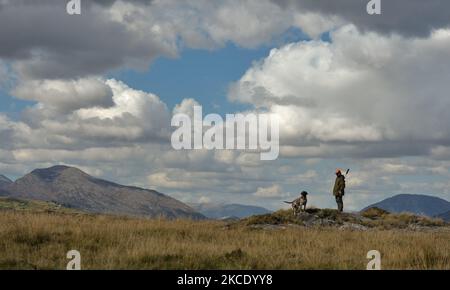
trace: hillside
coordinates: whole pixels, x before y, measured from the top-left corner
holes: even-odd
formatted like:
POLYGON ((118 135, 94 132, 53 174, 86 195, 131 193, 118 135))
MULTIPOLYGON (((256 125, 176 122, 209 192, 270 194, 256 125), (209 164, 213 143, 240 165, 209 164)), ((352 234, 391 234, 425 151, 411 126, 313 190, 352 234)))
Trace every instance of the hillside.
POLYGON ((436 214, 436 218, 440 218, 448 222, 450 222, 450 211, 447 211, 447 212, 437 215, 436 214))
POLYGON ((269 210, 262 207, 246 205, 236 204, 218 204, 203 203, 199 204, 191 204, 192 207, 199 212, 209 218, 214 219, 221 219, 233 217, 239 218, 243 218, 254 215, 266 214, 271 212, 269 210))
POLYGON ((85 214, 84 212, 64 207, 59 204, 53 202, 39 201, 28 200, 11 198, 5 197, 0 197, 0 211, 15 211, 19 212, 40 213, 46 213, 69 214, 85 214))
POLYGON ((441 220, 405 213, 396 214, 377 208, 371 208, 359 213, 340 213, 336 210, 332 209, 323 209, 311 208, 297 216, 293 215, 291 210, 280 210, 270 214, 252 216, 235 223, 239 225, 244 225, 255 228, 274 229, 296 226, 310 228, 337 228, 343 230, 349 230, 366 231, 375 229, 392 230, 398 230, 402 229, 413 230, 432 230, 441 229, 450 230, 450 224, 446 223, 441 220))
POLYGON ((5 176, 0 174, 0 188, 1 188, 12 183, 12 181, 10 179, 5 176))
MULTIPOLYGON (((308 227, 289 223, 289 212, 285 211, 271 215, 288 223, 276 225, 271 227, 241 222, 230 224, 220 221, 205 220, 201 221, 127 218, 114 216, 35 213, 27 211, 0 211, 0 240, 4 250, 0 256, 0 269, 65 269, 68 261, 66 255, 68 249, 76 249, 82 253, 81 269, 178 269, 204 270, 223 269, 231 270, 304 269, 366 269, 368 249, 377 249, 383 254, 382 269, 450 269, 450 232, 440 228, 434 228, 432 233, 424 231, 372 229, 367 231, 355 230, 349 227, 308 227)), ((325 210, 323 217, 333 215, 333 211, 325 210)), ((259 217, 248 221, 265 222, 259 217)))
POLYGON ((156 191, 135 187, 126 186, 93 177, 76 168, 64 166, 54 166, 54 167, 43 169, 37 169, 12 183, 3 187, 2 195, 14 198, 52 202, 71 208, 93 213, 98 213, 135 216, 152 217, 163 216, 169 218, 184 218, 201 219, 205 217, 198 213, 185 204, 177 200, 156 191))
POLYGON ((386 199, 377 203, 371 205, 363 209, 363 211, 369 208, 375 207, 383 209, 393 213, 408 212, 420 215, 424 215, 432 217, 450 210, 450 202, 440 198, 432 196, 424 195, 401 194, 386 199))

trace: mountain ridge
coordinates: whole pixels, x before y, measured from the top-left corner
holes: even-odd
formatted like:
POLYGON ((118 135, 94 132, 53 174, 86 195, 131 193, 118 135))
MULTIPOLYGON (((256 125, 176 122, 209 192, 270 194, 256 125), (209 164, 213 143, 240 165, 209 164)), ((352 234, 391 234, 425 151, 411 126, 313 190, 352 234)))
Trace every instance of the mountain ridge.
POLYGON ((55 202, 64 206, 94 213, 99 213, 151 217, 181 218, 204 219, 205 217, 187 205, 171 197, 153 190, 123 185, 106 180, 93 177, 77 168, 60 165, 34 170, 13 182, 3 187, 0 195, 17 198, 55 202))

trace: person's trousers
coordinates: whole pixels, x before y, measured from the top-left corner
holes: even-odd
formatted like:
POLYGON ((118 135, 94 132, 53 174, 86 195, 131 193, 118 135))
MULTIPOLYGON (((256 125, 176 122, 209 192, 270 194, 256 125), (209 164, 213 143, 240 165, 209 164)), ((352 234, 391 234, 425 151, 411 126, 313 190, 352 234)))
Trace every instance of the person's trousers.
POLYGON ((343 211, 343 197, 341 196, 336 196, 335 199, 336 197, 336 202, 338 207, 338 211, 341 212, 343 211))

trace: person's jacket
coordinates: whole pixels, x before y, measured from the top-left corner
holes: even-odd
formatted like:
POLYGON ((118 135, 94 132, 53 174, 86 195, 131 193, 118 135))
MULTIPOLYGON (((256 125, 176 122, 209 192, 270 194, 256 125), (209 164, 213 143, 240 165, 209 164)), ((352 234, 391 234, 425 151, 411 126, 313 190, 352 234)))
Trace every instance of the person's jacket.
POLYGON ((344 175, 340 175, 338 176, 337 176, 333 190, 333 195, 336 196, 344 196, 345 192, 345 179, 344 175))

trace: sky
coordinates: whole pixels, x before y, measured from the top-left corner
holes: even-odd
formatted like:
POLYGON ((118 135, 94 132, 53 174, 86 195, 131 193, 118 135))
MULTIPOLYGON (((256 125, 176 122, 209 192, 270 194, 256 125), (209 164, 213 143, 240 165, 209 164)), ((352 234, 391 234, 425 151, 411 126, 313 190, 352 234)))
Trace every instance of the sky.
POLYGON ((333 1, 325 0, 185 0, 105 0, 81 1, 81 15, 68 15, 65 0, 0 0, 0 173, 15 180, 34 169, 60 164, 75 166, 94 176, 125 184, 154 189, 186 202, 238 203, 263 206, 273 210, 284 207, 282 201, 295 198, 303 190, 309 191, 309 205, 320 207, 336 207, 331 192, 336 168, 352 168, 347 180, 346 209, 358 210, 372 203, 400 193, 427 194, 450 200, 450 99, 449 95, 450 59, 450 4, 444 1, 400 0, 382 1, 382 15, 367 15, 366 1, 354 0, 333 1), (172 115, 181 112, 191 113, 195 105, 202 105, 204 113, 233 114, 265 111, 280 118, 280 157, 273 161, 261 161, 258 153, 242 150, 174 150, 170 143, 172 115))

